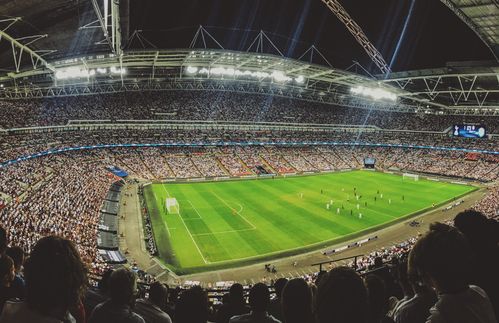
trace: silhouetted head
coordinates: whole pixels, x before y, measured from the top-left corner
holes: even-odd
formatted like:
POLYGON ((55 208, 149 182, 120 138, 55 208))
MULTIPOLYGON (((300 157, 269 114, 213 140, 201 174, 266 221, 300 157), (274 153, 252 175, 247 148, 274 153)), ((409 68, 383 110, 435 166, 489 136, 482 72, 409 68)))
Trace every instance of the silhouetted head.
POLYGON ((282 292, 281 305, 282 305, 283 315, 286 323, 305 323, 312 322, 313 316, 312 292, 305 280, 301 278, 296 278, 287 282, 282 292))
POLYGON ((8 244, 8 238, 6 230, 0 224, 0 257, 5 254, 8 244))
POLYGON ((149 300, 153 303, 161 308, 165 307, 167 303, 168 289, 166 285, 162 283, 158 282, 154 282, 150 287, 149 292, 149 300))
POLYGON ((25 259, 25 255, 24 251, 21 247, 15 246, 7 248, 6 253, 9 257, 13 260, 15 268, 16 271, 19 272, 24 264, 25 259))
POLYGON ((238 283, 234 283, 230 288, 229 291, 229 298, 231 303, 234 304, 242 304, 245 302, 244 299, 244 289, 242 285, 238 283))
POLYGON ((276 293, 276 295, 279 299, 281 296, 282 291, 286 284, 287 284, 288 280, 289 279, 284 278, 280 278, 276 280, 274 284, 274 288, 276 293))
POLYGON ((206 323, 208 319, 208 298, 206 293, 200 286, 195 286, 181 293, 177 302, 175 310, 175 317, 176 323, 206 323))
POLYGON ((8 287, 13 281, 15 277, 15 268, 13 260, 7 255, 4 255, 4 256, 0 258, 0 286, 3 286, 8 287))
POLYGON ((80 299, 83 294, 88 283, 86 269, 75 246, 71 241, 55 236, 47 236, 39 240, 34 247, 26 261, 24 267, 24 274, 26 286, 26 300, 29 306, 41 313, 47 315, 55 311, 64 312, 79 303, 80 299))
POLYGON ((352 269, 348 267, 338 267, 333 269, 326 275, 322 278, 318 287, 316 306, 317 323, 328 323, 332 322, 351 323, 365 323, 368 316, 368 303, 367 292, 362 280, 358 274, 352 269))
POLYGON ((113 271, 109 279, 109 296, 113 302, 122 305, 130 305, 134 301, 137 290, 136 275, 134 272, 127 268, 122 267, 113 271))
POLYGON ((471 251, 468 242, 462 233, 458 230, 448 225, 436 222, 430 225, 430 230, 417 241, 410 253, 409 258, 409 272, 413 271, 423 278, 428 285, 434 287, 440 292, 451 292, 459 290, 466 287, 468 275, 470 271, 471 255, 471 251))
POLYGON ((369 274, 364 278, 364 282, 368 292, 369 310, 370 322, 380 322, 383 317, 385 316, 388 311, 389 306, 388 297, 386 289, 385 282, 378 276, 374 274, 369 274))
POLYGON ((268 288, 265 284, 261 283, 256 283, 251 289, 249 295, 249 303, 252 311, 257 312, 263 312, 267 310, 270 303, 270 293, 268 288))

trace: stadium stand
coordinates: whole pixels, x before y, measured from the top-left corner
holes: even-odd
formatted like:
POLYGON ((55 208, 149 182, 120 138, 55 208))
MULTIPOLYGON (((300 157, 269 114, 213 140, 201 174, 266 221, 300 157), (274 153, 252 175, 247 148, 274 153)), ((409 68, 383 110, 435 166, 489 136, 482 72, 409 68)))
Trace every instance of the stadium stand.
MULTIPOLYGON (((363 166, 363 155, 377 159, 376 167, 381 170, 408 171, 488 182, 488 193, 472 207, 489 218, 491 227, 496 228, 499 211, 499 161, 496 155, 460 151, 394 147, 370 147, 349 145, 290 146, 278 145, 183 147, 113 147, 71 151, 24 160, 0 168, 0 221, 7 234, 9 246, 20 247, 29 255, 45 235, 58 235, 73 242, 80 256, 76 260, 87 266, 92 281, 99 280, 117 258, 104 252, 101 244, 104 235, 119 239, 112 223, 115 219, 102 217, 113 212, 108 200, 110 189, 119 178, 109 172, 106 167, 116 166, 128 173, 130 177, 150 180, 202 178, 315 172, 359 168, 363 166)), ((387 129, 403 130, 398 132, 378 130, 361 132, 296 130, 252 131, 213 129, 184 130, 160 129, 85 129, 58 131, 5 131, 0 134, 0 163, 48 150, 85 146, 123 144, 191 143, 225 141, 238 142, 302 141, 357 142, 369 144, 414 145, 490 150, 497 150, 497 138, 474 141, 451 137, 444 132, 453 122, 487 122, 492 133, 498 122, 475 117, 422 115, 377 111, 367 116, 365 111, 279 98, 274 99, 266 114, 247 107, 262 106, 265 96, 209 92, 180 92, 87 96, 79 99, 77 105, 74 98, 62 98, 39 101, 0 101, 0 125, 4 128, 63 125, 76 120, 120 119, 161 120, 164 113, 175 120, 197 120, 267 122, 325 123, 347 125, 367 124, 387 129), (407 132, 407 129, 443 132, 407 132)), ((319 302, 312 305, 316 322, 329 322, 333 314, 323 310, 320 302, 344 296, 354 283, 359 293, 350 311, 346 303, 344 315, 351 315, 353 310, 370 322, 381 317, 401 323, 395 304, 405 296, 396 287, 395 264, 408 255, 421 238, 430 241, 432 234, 441 235, 443 239, 462 239, 449 227, 436 226, 431 233, 404 241, 343 264, 348 268, 330 267, 330 274, 318 273, 302 276, 319 302), (380 306, 378 313, 371 312, 361 306, 361 296, 384 303, 391 296, 390 306, 380 306), (362 278, 367 273, 379 274, 382 280, 362 278), (338 296, 330 293, 331 287, 337 288, 338 296), (376 272, 381 268, 388 273, 376 272)), ((202 319, 216 321, 220 297, 226 290, 226 284, 209 291, 187 285, 169 290, 169 302, 155 301, 176 322, 182 322, 183 307, 199 306, 199 313, 207 313, 202 319), (175 307, 176 303, 182 304, 177 314, 175 307)), ((480 288, 460 282, 459 288, 468 290, 464 296, 475 300, 484 316, 484 322, 492 322, 491 305, 497 313, 498 296, 490 295, 491 304, 480 288)), ((8 303, 0 321, 13 322, 20 313, 26 311, 24 303, 8 303)), ((132 266, 141 284, 142 303, 149 305, 146 295, 148 283, 155 281, 153 277, 132 266)), ((66 304, 64 315, 81 317, 82 302, 86 305, 87 299, 80 294, 77 302, 66 304)), ((145 220, 146 247, 151 255, 157 254, 150 221, 146 215, 145 220)), ((308 290, 292 285, 301 283, 295 282, 289 286, 288 293, 299 293, 286 298, 290 301, 303 298, 306 303, 308 290)), ((0 296, 9 295, 12 282, 0 288, 0 296)), ((497 258, 491 257, 488 267, 497 268, 497 258)), ((430 313, 437 315, 442 308, 438 304, 430 313)), ((258 310, 263 313, 267 300, 263 299, 258 310)), ((35 308, 33 315, 42 316, 47 315, 35 308)), ((25 289, 29 289, 34 280, 27 280, 25 289)), ((428 269, 421 263, 421 272, 428 269)), ((447 301, 440 296, 439 304, 447 301)), ((428 271, 428 275, 439 273, 428 271)))

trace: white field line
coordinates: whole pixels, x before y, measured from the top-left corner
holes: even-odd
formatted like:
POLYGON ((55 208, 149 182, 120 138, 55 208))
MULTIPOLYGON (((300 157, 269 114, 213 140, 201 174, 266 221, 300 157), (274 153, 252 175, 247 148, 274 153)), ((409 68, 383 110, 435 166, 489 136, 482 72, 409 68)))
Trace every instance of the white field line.
POLYGON ((199 217, 201 220, 202 218, 200 214, 194 205, 190 200, 187 200, 188 202, 192 207, 195 211, 199 217))
MULTIPOLYGON (((206 264, 210 263, 204 258, 204 256, 196 242, 193 236, 187 226, 179 210, 179 217, 181 220, 186 230, 194 244, 202 258, 205 263, 206 264)), ((162 185, 162 186, 166 193, 167 193, 168 197, 170 196, 168 192, 164 186, 164 182, 162 185)), ((165 224, 170 235, 166 221, 163 221, 165 224)))
POLYGON ((205 263, 206 264, 210 263, 204 258, 204 256, 196 242, 193 236, 187 226, 184 220, 179 211, 179 216, 183 224, 187 231, 187 232, 192 240, 202 258, 205 263))
POLYGON ((250 228, 246 229, 234 230, 218 231, 206 233, 193 234, 193 236, 199 236, 212 235, 219 234, 232 233, 248 231, 253 231, 256 229, 254 228, 250 228))
MULTIPOLYGON (((255 226, 246 218, 241 214, 242 208, 243 207, 239 204, 240 208, 241 207, 240 211, 236 211, 236 215, 237 214, 244 220, 254 229, 256 229, 256 226, 255 226)), ((228 208, 235 211, 235 209, 233 208, 224 200, 217 194, 213 191, 210 192, 214 195, 215 195, 215 197, 225 204, 228 208)))

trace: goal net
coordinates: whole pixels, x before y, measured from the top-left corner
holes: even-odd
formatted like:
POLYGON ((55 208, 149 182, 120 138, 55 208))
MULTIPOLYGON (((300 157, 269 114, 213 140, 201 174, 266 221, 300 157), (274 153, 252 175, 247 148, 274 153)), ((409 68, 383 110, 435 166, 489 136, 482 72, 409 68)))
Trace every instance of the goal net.
POLYGON ((417 181, 419 180, 419 175, 407 173, 404 173, 403 176, 404 181, 406 179, 417 181))
POLYGON ((179 210, 180 210, 179 204, 176 198, 166 198, 165 204, 166 208, 168 214, 179 214, 179 210))

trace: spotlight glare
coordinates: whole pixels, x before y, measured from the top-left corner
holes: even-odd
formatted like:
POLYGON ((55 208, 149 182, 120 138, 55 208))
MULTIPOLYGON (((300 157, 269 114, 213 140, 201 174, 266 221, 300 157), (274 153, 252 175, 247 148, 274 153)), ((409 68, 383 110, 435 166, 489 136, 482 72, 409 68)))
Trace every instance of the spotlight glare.
POLYGON ((296 77, 295 80, 296 82, 300 84, 304 83, 305 79, 301 74, 300 76, 296 77))
POLYGON ((397 95, 384 89, 380 88, 370 88, 362 86, 356 86, 358 87, 353 87, 350 89, 351 93, 364 96, 369 97, 375 100, 380 100, 385 99, 393 101, 397 101, 397 95))
POLYGON ((197 67, 189 66, 187 68, 187 73, 192 74, 194 74, 198 72, 198 68, 197 67))

